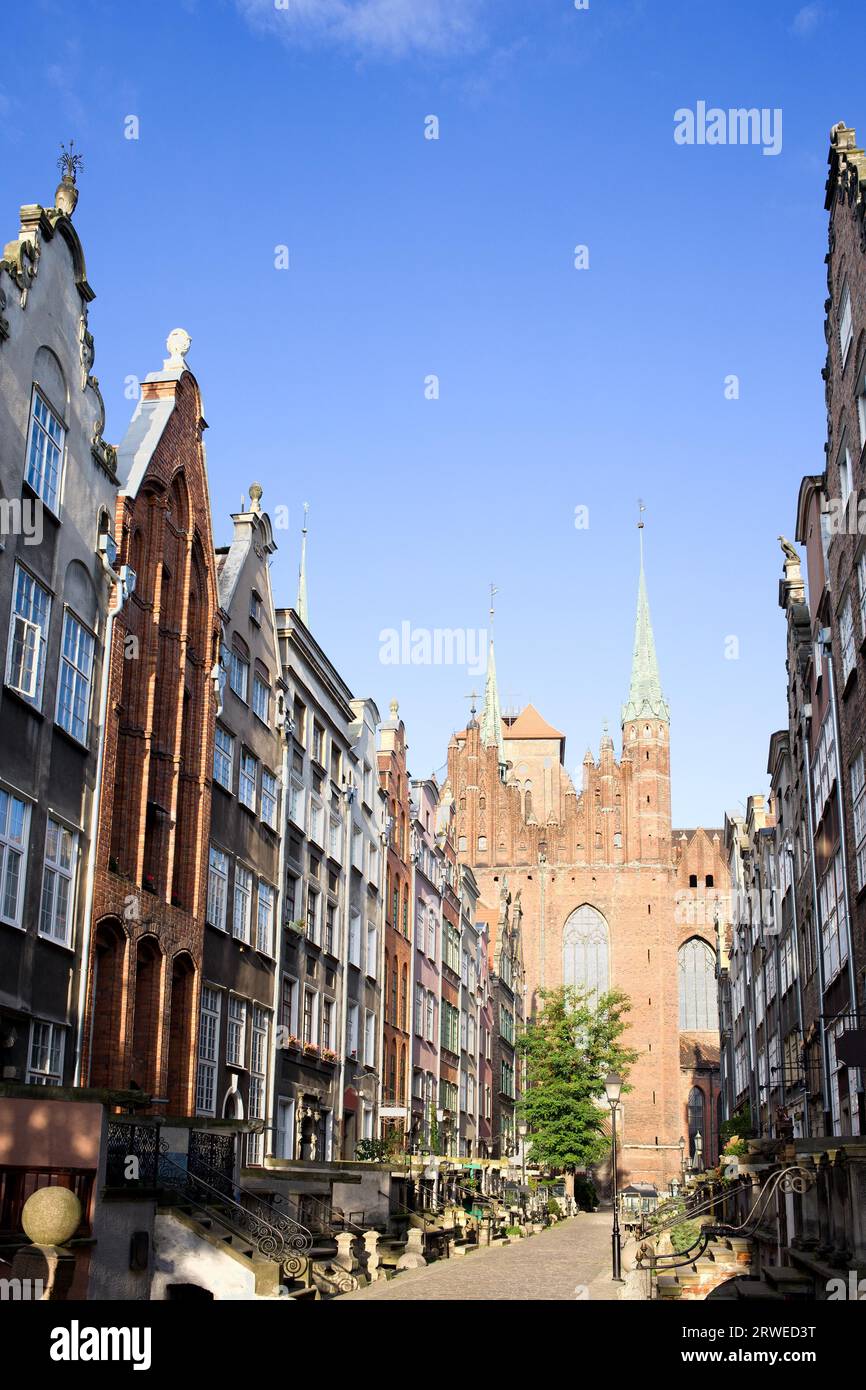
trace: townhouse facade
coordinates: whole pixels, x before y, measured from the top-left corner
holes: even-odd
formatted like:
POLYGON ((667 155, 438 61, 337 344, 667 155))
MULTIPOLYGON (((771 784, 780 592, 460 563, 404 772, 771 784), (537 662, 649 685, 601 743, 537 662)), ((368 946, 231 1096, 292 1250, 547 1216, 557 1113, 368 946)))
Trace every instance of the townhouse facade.
POLYGON ((412 892, 412 873, 410 836, 412 812, 406 756, 405 728, 396 701, 391 701, 390 718, 381 725, 378 768, 380 786, 386 797, 387 837, 385 872, 383 987, 382 1100, 380 1111, 382 1137, 391 1136, 403 1143, 410 1124, 410 1000, 412 987, 413 949, 410 934, 410 916, 412 892))
POLYGON ((460 866, 460 895, 461 917, 460 940, 460 1055, 458 1156, 463 1157, 477 1157, 479 1150, 479 990, 479 964, 481 940, 477 919, 479 891, 474 875, 468 866, 460 866))
POLYGON ((72 219, 78 197, 75 160, 65 160, 53 207, 22 206, 17 237, 7 244, 0 260, 0 629, 4 664, 0 700, 3 745, 0 766, 0 1053, 3 1079, 38 1085, 72 1085, 79 1076, 83 1037, 80 1023, 90 917, 101 702, 114 561, 114 509, 118 484, 116 452, 103 438, 104 406, 93 368, 95 347, 87 320, 94 293, 88 281, 83 249, 72 219))
POLYGON ((216 551, 222 630, 212 776, 213 780, 196 1095, 196 1115, 254 1122, 246 1134, 245 1165, 260 1165, 271 1144, 265 1122, 269 1120, 282 858, 284 831, 285 690, 280 665, 269 564, 276 548, 269 516, 261 508, 262 487, 252 484, 247 508, 233 515, 232 543, 216 551))
POLYGON ((440 1051, 438 1039, 441 981, 441 947, 443 928, 442 902, 445 870, 444 850, 438 831, 439 789, 434 777, 412 783, 413 807, 413 859, 415 868, 413 1006, 411 1148, 430 1152, 437 1126, 440 1051))

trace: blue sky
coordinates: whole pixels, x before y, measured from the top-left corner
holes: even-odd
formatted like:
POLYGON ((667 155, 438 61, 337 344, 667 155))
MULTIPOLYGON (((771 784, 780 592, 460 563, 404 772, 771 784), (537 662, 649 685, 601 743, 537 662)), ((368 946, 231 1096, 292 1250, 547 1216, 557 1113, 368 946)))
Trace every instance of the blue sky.
POLYGON ((456 666, 382 665, 379 634, 390 627, 486 629, 489 582, 497 583, 497 662, 504 705, 532 702, 568 736, 567 763, 574 770, 608 718, 616 735, 628 683, 637 577, 636 498, 645 499, 647 576, 663 682, 672 710, 673 808, 677 824, 713 824, 764 785, 769 734, 785 722, 785 629, 777 601, 780 532, 792 536, 799 478, 823 467, 824 184, 830 125, 842 119, 866 132, 866 98, 856 54, 864 26, 862 4, 595 0, 582 12, 569 0, 318 0, 188 0, 151 6, 33 0, 15 61, 0 72, 0 243, 15 235, 20 202, 52 202, 58 145, 73 136, 86 161, 76 219, 97 298, 90 312, 111 440, 121 438, 133 407, 123 383, 161 365, 167 331, 180 324, 193 336, 189 364, 203 388, 216 542, 229 539, 228 515, 253 480, 263 483, 265 507, 290 509, 273 570, 278 602, 294 603, 302 502, 310 502, 310 625, 355 693, 401 704, 414 776, 441 766, 479 678, 456 666), (774 158, 755 146, 676 145, 673 113, 702 101, 711 107, 782 108, 784 145, 774 158), (575 245, 589 247, 589 269, 574 269, 575 245), (439 118, 439 140, 424 139, 426 116, 439 118), (739 400, 725 399, 725 377, 739 377, 739 400), (425 377, 439 377, 439 399, 425 399, 425 377), (275 247, 286 245, 291 268, 275 269, 275 247), (139 139, 124 138, 128 115, 139 118, 139 139), (575 528, 577 506, 589 507, 589 528, 575 528), (739 659, 725 659, 729 637, 739 639, 739 659))

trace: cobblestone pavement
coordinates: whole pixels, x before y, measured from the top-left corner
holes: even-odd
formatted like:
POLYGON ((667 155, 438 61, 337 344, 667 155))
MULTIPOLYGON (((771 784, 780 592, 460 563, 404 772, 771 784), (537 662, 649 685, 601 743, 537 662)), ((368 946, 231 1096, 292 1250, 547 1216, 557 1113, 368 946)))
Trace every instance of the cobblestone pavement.
POLYGON ((611 1213, 607 1211, 584 1213, 533 1236, 519 1240, 501 1248, 481 1248, 469 1256, 439 1261, 425 1269, 402 1272, 394 1279, 369 1285, 334 1302, 366 1300, 435 1301, 494 1300, 532 1301, 589 1299, 610 1300, 619 1298, 622 1287, 611 1282, 611 1213))

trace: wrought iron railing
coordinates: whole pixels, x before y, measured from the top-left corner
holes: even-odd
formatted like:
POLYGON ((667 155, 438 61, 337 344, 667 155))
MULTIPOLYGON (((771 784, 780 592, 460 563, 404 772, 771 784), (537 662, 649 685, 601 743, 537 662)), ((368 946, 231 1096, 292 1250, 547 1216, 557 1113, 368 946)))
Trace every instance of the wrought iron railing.
POLYGON ((224 1174, 217 1174, 220 1180, 218 1186, 173 1160, 162 1144, 158 1167, 159 1185, 179 1194, 183 1200, 217 1221, 232 1233, 246 1239, 262 1255, 281 1264, 291 1257, 310 1250, 313 1243, 311 1232, 293 1219, 278 1212, 253 1194, 236 1187, 234 1197, 224 1190, 227 1185, 224 1174), (241 1195, 249 1201, 249 1207, 236 1199, 241 1195))

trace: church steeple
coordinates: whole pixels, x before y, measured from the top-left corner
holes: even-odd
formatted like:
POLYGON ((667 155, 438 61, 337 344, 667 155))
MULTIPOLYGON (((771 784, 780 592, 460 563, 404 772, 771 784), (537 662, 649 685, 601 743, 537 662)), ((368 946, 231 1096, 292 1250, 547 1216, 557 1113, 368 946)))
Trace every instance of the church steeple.
POLYGON ((302 531, 302 539, 296 608, 296 612, 305 626, 309 626, 307 592, 306 566, 307 517, 309 509, 309 504, 304 502, 304 523, 302 531))
POLYGON ((498 759, 500 773, 504 772, 506 763, 495 659, 493 630, 494 614, 493 600, 497 591, 496 587, 491 584, 490 631, 487 665, 484 706, 480 723, 480 733, 482 746, 487 747, 495 745, 498 751, 498 759))
POLYGON ((640 503, 641 519, 638 524, 640 541, 640 569, 631 679, 628 699, 622 710, 622 724, 648 717, 669 722, 670 717, 669 707, 662 692, 647 594, 644 569, 643 536, 644 523, 641 517, 645 507, 640 503))

